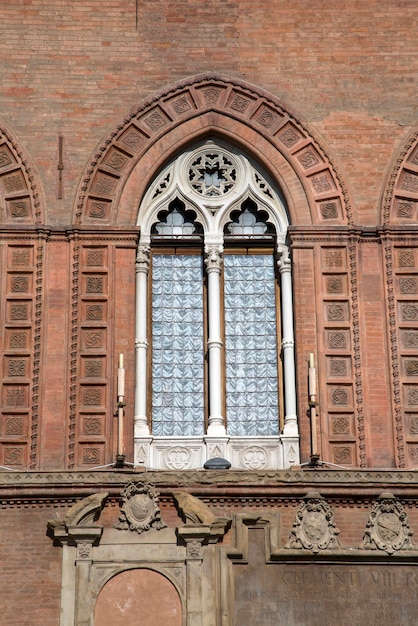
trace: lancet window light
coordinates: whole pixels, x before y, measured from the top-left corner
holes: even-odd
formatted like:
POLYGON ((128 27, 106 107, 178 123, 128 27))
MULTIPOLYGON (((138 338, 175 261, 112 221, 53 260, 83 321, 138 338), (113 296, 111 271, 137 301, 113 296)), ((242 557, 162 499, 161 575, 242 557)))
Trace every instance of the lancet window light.
POLYGON ((166 165, 149 187, 137 214, 141 232, 136 265, 136 346, 135 443, 136 462, 158 469, 178 469, 201 468, 207 459, 220 456, 230 461, 233 467, 256 469, 288 466, 298 461, 299 452, 296 408, 291 267, 286 240, 288 222, 286 208, 278 188, 265 172, 251 158, 224 142, 210 140, 186 151, 166 165))

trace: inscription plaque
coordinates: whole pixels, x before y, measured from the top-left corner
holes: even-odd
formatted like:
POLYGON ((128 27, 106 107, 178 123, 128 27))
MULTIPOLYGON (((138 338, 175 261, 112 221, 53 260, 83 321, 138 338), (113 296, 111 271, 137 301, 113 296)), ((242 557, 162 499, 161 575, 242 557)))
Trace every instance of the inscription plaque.
POLYGON ((418 604, 416 600, 416 592, 418 585, 418 567, 411 565, 392 565, 386 561, 380 565, 364 563, 360 564, 354 563, 337 564, 321 562, 303 563, 267 562, 265 551, 264 529, 248 529, 249 543, 248 564, 232 565, 234 594, 233 618, 231 624, 242 626, 323 626, 328 623, 334 626, 389 626, 418 623, 418 604))

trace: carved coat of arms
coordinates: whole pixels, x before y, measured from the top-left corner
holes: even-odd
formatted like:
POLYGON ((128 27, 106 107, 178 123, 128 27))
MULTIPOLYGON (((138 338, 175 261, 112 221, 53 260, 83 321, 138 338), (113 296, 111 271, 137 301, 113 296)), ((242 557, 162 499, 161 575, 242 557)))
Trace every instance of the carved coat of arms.
POLYGON ((151 486, 138 482, 139 483, 132 482, 123 490, 122 495, 123 503, 121 507, 121 514, 114 527, 118 529, 135 531, 141 533, 152 528, 159 530, 167 526, 161 519, 161 513, 158 506, 158 494, 151 486))
POLYGON ((288 549, 308 549, 315 553, 327 549, 341 549, 338 537, 339 531, 336 527, 333 520, 333 514, 328 504, 320 494, 315 492, 311 492, 305 497, 305 501, 299 506, 289 540, 285 547, 288 549))
POLYGON ((383 493, 374 504, 370 513, 361 547, 363 549, 382 550, 390 554, 399 550, 407 550, 414 549, 414 543, 412 538, 413 532, 409 526, 407 515, 402 505, 393 494, 387 493, 383 493))

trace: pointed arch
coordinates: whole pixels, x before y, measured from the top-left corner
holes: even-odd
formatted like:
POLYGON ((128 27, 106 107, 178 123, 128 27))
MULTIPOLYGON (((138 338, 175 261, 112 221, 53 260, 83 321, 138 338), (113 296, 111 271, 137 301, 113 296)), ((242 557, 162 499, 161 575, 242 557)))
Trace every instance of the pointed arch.
POLYGON ((18 140, 4 122, 0 119, 0 218, 3 223, 10 224, 41 224, 43 220, 43 210, 40 193, 40 186, 36 179, 33 166, 18 140))
POLYGON ((316 133, 272 95, 246 82, 216 74, 191 77, 162 92, 135 109, 99 146, 94 157, 86 169, 78 193, 75 219, 77 223, 130 225, 135 223, 136 212, 149 180, 153 179, 160 167, 188 144, 210 135, 230 141, 258 160, 282 187, 293 224, 344 225, 354 223, 347 190, 339 172, 316 133))
POLYGON ((408 225, 417 223, 418 215, 418 129, 414 129, 408 136, 391 165, 390 171, 387 177, 381 201, 381 223, 385 225, 394 224, 399 224, 408 225))

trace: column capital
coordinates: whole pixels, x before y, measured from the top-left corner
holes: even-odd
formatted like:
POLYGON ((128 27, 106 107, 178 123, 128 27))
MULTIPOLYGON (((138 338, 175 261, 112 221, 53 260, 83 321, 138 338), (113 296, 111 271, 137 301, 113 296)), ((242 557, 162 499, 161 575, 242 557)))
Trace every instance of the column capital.
POLYGON ((221 245, 211 244, 206 245, 204 250, 205 256, 204 260, 206 265, 207 271, 214 270, 220 271, 223 261, 223 248, 221 245))
POLYGON ((150 245, 140 244, 137 249, 136 262, 136 270, 139 271, 148 270, 150 262, 150 245))
POLYGON ((287 272, 291 272, 291 263, 289 247, 283 244, 279 244, 277 248, 277 265, 279 269, 280 273, 287 272))

